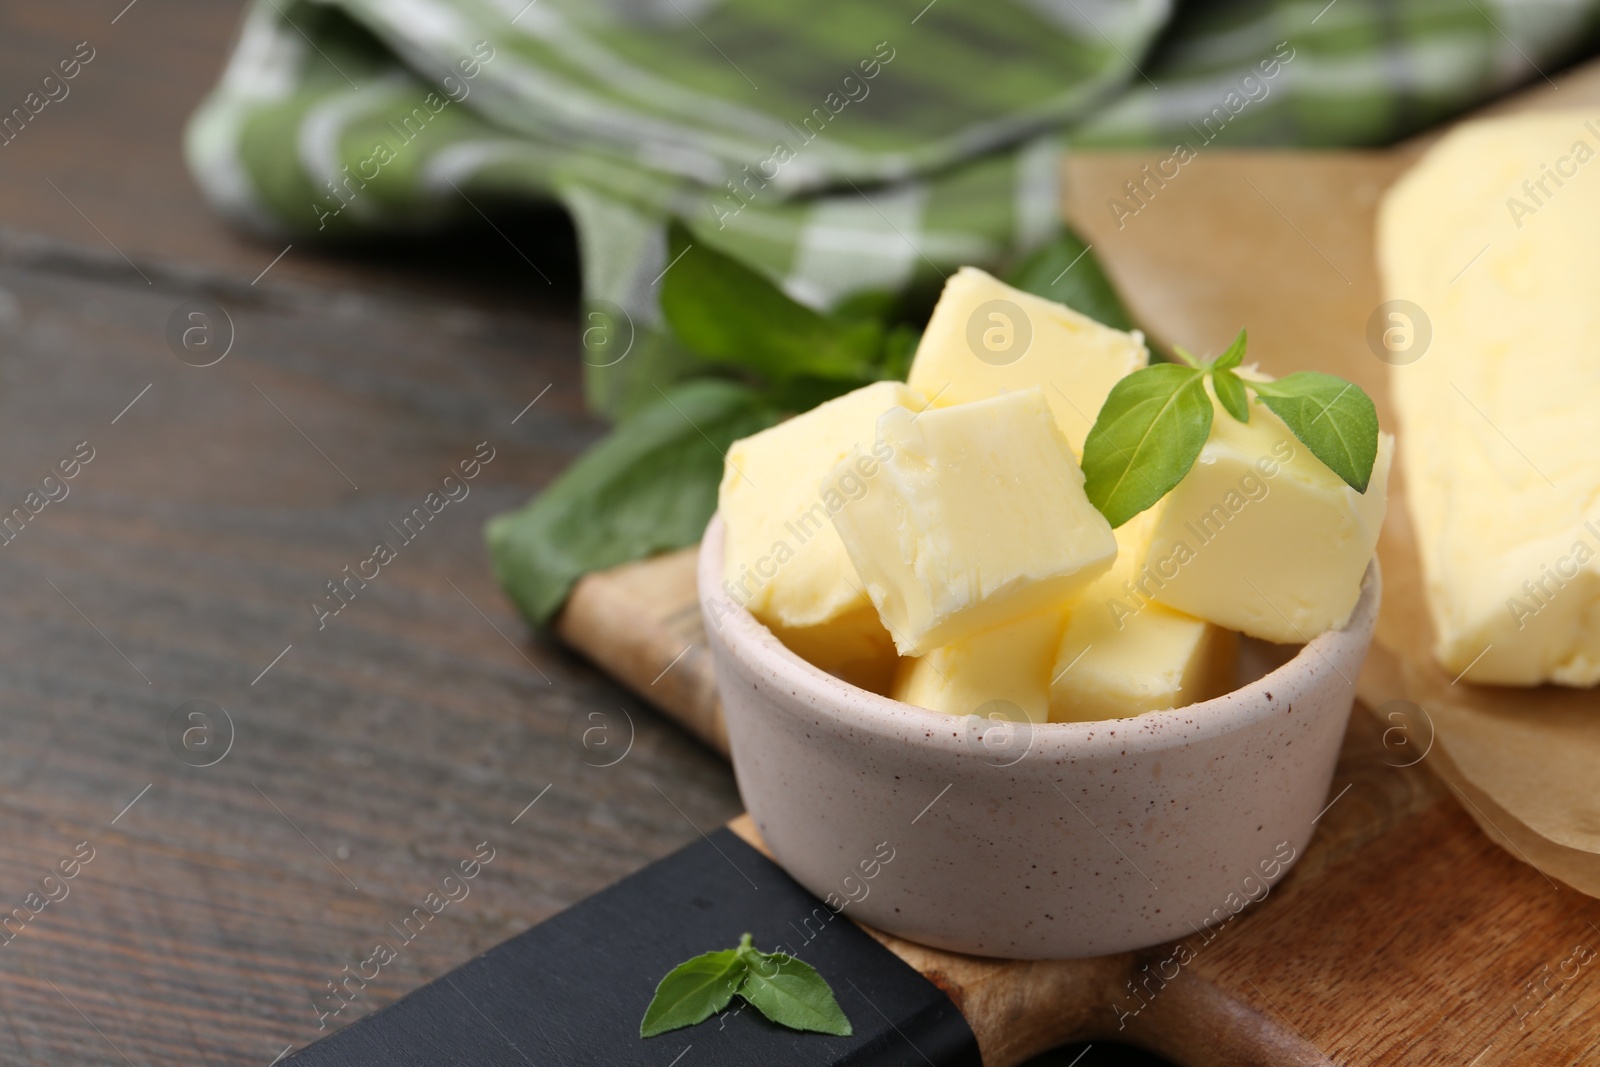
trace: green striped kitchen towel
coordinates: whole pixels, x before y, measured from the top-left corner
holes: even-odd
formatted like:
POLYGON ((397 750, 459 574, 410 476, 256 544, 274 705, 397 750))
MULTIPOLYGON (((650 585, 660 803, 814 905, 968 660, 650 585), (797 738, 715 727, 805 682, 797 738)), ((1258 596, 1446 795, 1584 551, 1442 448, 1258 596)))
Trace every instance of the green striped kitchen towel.
MULTIPOLYGON (((438 225, 518 200, 557 201, 575 217, 588 304, 629 321, 635 349, 625 364, 594 357, 588 381, 594 405, 614 414, 690 365, 660 328, 656 283, 667 264, 665 221, 680 215, 699 239, 760 268, 801 301, 824 310, 857 293, 904 290, 965 263, 996 266, 1052 237, 1059 225, 1058 153, 1072 145, 1334 145, 1379 143, 1413 131, 1570 60, 1593 40, 1598 0, 1246 0, 1176 6, 1168 0, 814 0, 806 5, 737 0, 256 0, 220 83, 192 120, 186 140, 190 165, 212 203, 235 222, 263 231, 329 239, 438 225)), ((531 284, 541 284, 541 249, 523 248, 531 284)))

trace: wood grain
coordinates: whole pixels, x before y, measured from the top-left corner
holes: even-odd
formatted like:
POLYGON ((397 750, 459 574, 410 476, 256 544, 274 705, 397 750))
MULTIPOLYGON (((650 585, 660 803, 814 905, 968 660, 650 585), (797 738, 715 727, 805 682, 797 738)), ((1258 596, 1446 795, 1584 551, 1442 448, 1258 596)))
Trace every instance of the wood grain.
POLYGON ((467 902, 443 915, 330 1026, 366 1012, 698 836, 739 809, 727 766, 620 688, 554 644, 530 642, 493 581, 480 534, 486 517, 521 503, 599 431, 582 412, 570 321, 461 320, 459 308, 291 290, 212 288, 238 324, 236 349, 215 368, 189 368, 167 351, 163 326, 184 291, 148 287, 133 273, 97 279, 0 256, 0 294, 13 310, 0 343, 0 501, 18 503, 48 465, 87 439, 96 457, 0 554, 0 693, 0 912, 14 908, 79 840, 98 850, 71 887, 0 951, 0 1063, 265 1063, 320 1033, 314 997, 362 957, 480 840, 498 851, 467 902), (222 705, 234 724, 234 747, 215 767, 187 767, 169 747, 173 709, 196 698, 222 705), (408 545, 390 530, 482 440, 497 451, 460 503, 451 503, 408 545), (321 630, 310 604, 382 537, 400 546, 398 556, 321 630), (598 711, 632 750, 616 767, 597 766, 574 729, 598 711), (553 381, 551 391, 513 427, 511 418, 553 381))
POLYGON ((694 559, 697 549, 691 547, 581 578, 557 621, 556 630, 571 647, 585 650, 594 662, 668 714, 718 754, 728 757, 728 739, 704 637, 695 585, 694 559))
POLYGON ((727 765, 599 672, 555 643, 533 640, 493 582, 480 533, 485 517, 522 503, 604 429, 584 413, 579 377, 575 253, 569 223, 535 212, 496 221, 553 279, 549 286, 487 225, 456 238, 289 252, 252 285, 285 244, 240 238, 202 204, 179 155, 182 124, 220 70, 244 3, 191 0, 61 4, 22 0, 0 6, 0 66, 7 109, 80 40, 98 52, 70 90, 0 152, 0 499, 8 515, 49 466, 87 439, 96 458, 0 555, 0 917, 17 907, 81 840, 97 850, 60 899, 0 944, 0 1063, 23 1065, 265 1064, 320 1035, 315 997, 358 961, 480 840, 498 850, 467 900, 447 910, 327 1026, 343 1025, 684 844, 740 810, 727 765), (317 630, 311 602, 484 439, 497 457, 325 630, 317 630), (177 362, 163 337, 170 312, 198 296, 218 301, 234 316, 238 341, 224 362, 203 371, 177 362), (187 767, 168 747, 168 717, 194 698, 223 705, 236 728, 231 752, 211 768, 187 767), (614 767, 600 767, 578 739, 596 711, 630 754, 614 767))

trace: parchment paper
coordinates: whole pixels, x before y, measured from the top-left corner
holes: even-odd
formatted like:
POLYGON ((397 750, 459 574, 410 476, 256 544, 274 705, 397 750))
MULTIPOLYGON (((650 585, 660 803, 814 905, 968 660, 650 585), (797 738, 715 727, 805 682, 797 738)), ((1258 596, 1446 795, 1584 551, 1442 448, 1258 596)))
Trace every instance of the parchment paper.
POLYGON ((1391 477, 1389 511, 1379 549, 1387 587, 1371 662, 1360 680, 1361 697, 1382 720, 1407 734, 1404 740, 1445 781, 1484 831, 1512 854, 1590 896, 1600 897, 1600 691, 1549 686, 1520 688, 1475 685, 1447 674, 1431 655, 1433 631, 1425 601, 1403 478, 1391 477), (1392 701, 1410 701, 1423 709, 1419 715, 1392 701))

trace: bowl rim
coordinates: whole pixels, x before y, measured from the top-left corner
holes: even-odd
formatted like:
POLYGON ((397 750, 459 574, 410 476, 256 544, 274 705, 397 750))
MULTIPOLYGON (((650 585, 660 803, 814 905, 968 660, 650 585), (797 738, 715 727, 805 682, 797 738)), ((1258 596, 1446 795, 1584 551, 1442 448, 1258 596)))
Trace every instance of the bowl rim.
MULTIPOLYGON (((1292 702, 1271 697, 1272 689, 1304 690, 1325 669, 1344 675, 1338 664, 1342 661, 1358 670, 1375 629, 1382 588, 1381 570, 1375 554, 1363 575, 1360 596, 1345 627, 1320 633, 1283 664, 1252 682, 1214 698, 1171 710, 1147 712, 1127 719, 1027 724, 1029 751, 1042 743, 1060 750, 1055 754, 1075 756, 1148 754, 1232 734, 1281 713, 1292 702)), ((856 733, 930 749, 960 750, 978 758, 960 728, 949 728, 968 719, 906 703, 859 688, 816 667, 783 645, 764 624, 722 591, 724 527, 719 513, 712 516, 697 553, 697 597, 706 625, 708 643, 718 641, 749 666, 768 672, 775 682, 818 714, 856 733)), ((1346 677, 1353 698, 1356 694, 1356 678, 1346 677)))

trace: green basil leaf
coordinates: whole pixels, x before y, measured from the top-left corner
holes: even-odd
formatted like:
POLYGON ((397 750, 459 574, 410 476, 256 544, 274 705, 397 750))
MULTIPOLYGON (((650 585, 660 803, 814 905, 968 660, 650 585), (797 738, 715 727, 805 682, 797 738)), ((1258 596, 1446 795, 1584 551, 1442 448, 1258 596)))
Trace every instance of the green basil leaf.
POLYGON ((1358 492, 1366 492, 1377 454, 1379 425, 1374 403, 1356 384, 1322 372, 1297 372, 1271 382, 1249 382, 1263 404, 1280 417, 1296 437, 1324 464, 1358 492))
POLYGON ((1212 374, 1213 385, 1218 400, 1227 412, 1238 421, 1247 424, 1249 420, 1249 402, 1245 386, 1232 370, 1214 366, 1212 374))
POLYGON ((669 226, 669 265, 662 278, 660 302, 663 313, 677 338, 707 361, 752 370, 770 382, 783 382, 799 376, 844 378, 865 383, 879 378, 873 363, 883 344, 883 323, 868 319, 831 319, 795 301, 763 274, 697 239, 676 219, 669 226))
POLYGON ((1005 275, 1004 280, 1016 288, 1062 303, 1108 326, 1128 331, 1134 326, 1127 310, 1089 246, 1069 229, 1064 229, 1059 235, 1027 256, 1005 275))
POLYGON ((640 1024, 640 1037, 646 1038, 701 1022, 726 1007, 747 976, 748 965, 737 949, 701 954, 675 967, 660 982, 640 1024))
POLYGON ((889 289, 860 290, 844 297, 832 307, 829 317, 839 321, 858 321, 862 320, 886 322, 894 318, 901 302, 901 294, 889 289))
POLYGON ((828 378, 799 377, 791 381, 766 388, 762 393, 774 407, 786 413, 802 413, 867 383, 857 383, 828 378))
POLYGON ((1227 370, 1239 366, 1243 359, 1245 353, 1247 341, 1247 332, 1242 327, 1237 336, 1227 349, 1212 362, 1212 368, 1219 370, 1227 370))
POLYGON ((897 325, 890 328, 885 337, 883 350, 879 360, 879 369, 885 379, 904 382, 908 376, 911 363, 922 336, 921 331, 905 325, 897 325))
POLYGON ((828 983, 808 964, 782 953, 762 953, 749 946, 748 934, 737 951, 746 964, 746 972, 739 994, 770 1020, 793 1029, 843 1036, 852 1035, 853 1027, 838 1004, 828 983))
POLYGON ((1202 371, 1176 364, 1159 364, 1135 372, 1121 379, 1111 390, 1086 440, 1082 461, 1087 497, 1115 528, 1157 502, 1189 472, 1209 435, 1213 409, 1202 371))
POLYGON ((591 411, 613 423, 623 421, 638 410, 660 401, 659 389, 669 389, 676 382, 697 377, 726 374, 723 370, 687 348, 664 325, 635 327, 625 317, 619 322, 610 308, 600 307, 587 310, 579 321, 583 329, 583 366, 585 398, 591 411), (621 353, 605 350, 612 345, 624 346, 625 358, 616 359, 621 353))
POLYGON ((523 612, 536 625, 544 625, 559 610, 575 582, 586 573, 695 543, 714 511, 726 450, 733 441, 777 423, 781 413, 768 399, 747 385, 718 379, 701 379, 671 387, 596 443, 521 510, 496 516, 485 530, 497 578, 523 612))

